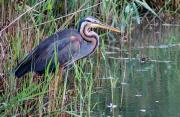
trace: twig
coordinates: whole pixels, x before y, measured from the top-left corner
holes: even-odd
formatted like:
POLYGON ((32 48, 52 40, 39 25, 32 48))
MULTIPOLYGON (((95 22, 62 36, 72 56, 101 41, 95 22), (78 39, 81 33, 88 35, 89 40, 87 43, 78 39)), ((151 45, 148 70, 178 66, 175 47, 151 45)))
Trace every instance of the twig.
POLYGON ((0 37, 3 31, 4 31, 17 21, 23 16, 27 13, 33 9, 37 6, 46 1, 47 0, 44 0, 38 3, 32 7, 30 8, 26 11, 20 15, 15 19, 11 22, 10 21, 9 25, 4 28, 0 31, 0 37))
MULTIPOLYGON (((72 16, 68 18, 64 24, 63 22, 63 24, 58 30, 58 31, 62 29, 74 16, 76 13, 75 11, 74 14, 70 15, 72 16)), ((84 6, 85 5, 89 2, 89 0, 87 1, 83 4, 82 4, 78 10, 76 11, 80 11, 84 6)))
POLYGON ((180 27, 180 25, 178 24, 171 24, 165 23, 161 25, 166 26, 170 26, 175 27, 173 26, 177 27, 180 27))
POLYGON ((2 43, 0 43, 1 51, 1 56, 3 60, 5 57, 4 51, 2 43))
POLYGON ((66 15, 64 16, 59 17, 55 19, 47 21, 37 25, 31 26, 33 27, 24 28, 21 30, 25 30, 33 28, 34 26, 38 26, 46 24, 51 22, 56 21, 63 18, 73 15, 74 15, 82 11, 84 11, 97 6, 101 4, 102 2, 99 3, 94 5, 83 9, 77 11, 66 15))

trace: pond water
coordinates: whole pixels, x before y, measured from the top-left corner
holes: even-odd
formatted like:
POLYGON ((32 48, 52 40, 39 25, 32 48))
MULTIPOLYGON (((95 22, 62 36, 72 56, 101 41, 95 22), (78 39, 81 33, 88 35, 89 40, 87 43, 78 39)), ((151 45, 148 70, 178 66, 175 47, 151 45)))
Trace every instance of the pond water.
MULTIPOLYGON (((180 51, 180 27, 171 26, 167 26, 161 25, 162 26, 146 28, 145 30, 141 29, 134 31, 128 38, 129 42, 127 45, 126 43, 122 44, 122 41, 117 41, 116 43, 113 39, 106 47, 105 54, 102 58, 106 61, 99 65, 102 75, 101 75, 94 79, 97 80, 97 84, 94 84, 95 91, 92 95, 93 105, 94 105, 92 109, 93 116, 99 116, 130 117, 180 117, 180 51)), ((121 39, 123 37, 118 37, 121 39)))

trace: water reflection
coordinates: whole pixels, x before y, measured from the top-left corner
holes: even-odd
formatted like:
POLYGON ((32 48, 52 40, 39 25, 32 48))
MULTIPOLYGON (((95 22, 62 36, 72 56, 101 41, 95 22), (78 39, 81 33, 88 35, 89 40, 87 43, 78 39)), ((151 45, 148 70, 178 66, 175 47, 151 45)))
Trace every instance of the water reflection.
POLYGON ((92 99, 94 102, 98 103, 93 110, 95 116, 104 116, 137 117, 175 117, 180 116, 180 110, 179 112, 180 104, 180 95, 179 91, 180 87, 180 58, 180 28, 176 27, 166 27, 162 26, 158 28, 152 28, 152 30, 136 30, 131 37, 131 41, 128 46, 123 46, 118 42, 107 45, 106 56, 106 62, 102 63, 103 70, 108 72, 103 72, 103 75, 96 79, 103 81, 101 82, 105 85, 101 85, 103 92, 99 93, 95 93, 92 99))

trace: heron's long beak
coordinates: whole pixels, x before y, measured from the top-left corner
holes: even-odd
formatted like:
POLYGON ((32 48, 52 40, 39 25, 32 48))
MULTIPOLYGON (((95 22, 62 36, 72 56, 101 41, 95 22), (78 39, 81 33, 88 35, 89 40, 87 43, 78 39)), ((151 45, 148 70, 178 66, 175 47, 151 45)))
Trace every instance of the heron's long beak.
POLYGON ((108 25, 102 24, 93 23, 92 25, 91 23, 91 27, 94 28, 101 28, 109 30, 120 33, 121 31, 119 29, 112 27, 108 25))

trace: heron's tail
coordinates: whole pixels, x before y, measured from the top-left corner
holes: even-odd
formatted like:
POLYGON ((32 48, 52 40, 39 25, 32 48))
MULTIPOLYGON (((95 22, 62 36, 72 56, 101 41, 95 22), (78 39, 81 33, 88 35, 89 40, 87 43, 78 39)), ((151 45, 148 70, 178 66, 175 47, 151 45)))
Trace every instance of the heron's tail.
POLYGON ((15 67, 14 72, 15 76, 19 78, 21 77, 31 70, 31 63, 25 62, 26 63, 21 62, 20 64, 15 67))

